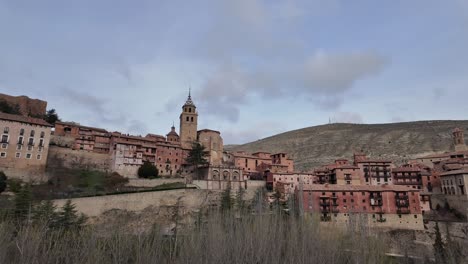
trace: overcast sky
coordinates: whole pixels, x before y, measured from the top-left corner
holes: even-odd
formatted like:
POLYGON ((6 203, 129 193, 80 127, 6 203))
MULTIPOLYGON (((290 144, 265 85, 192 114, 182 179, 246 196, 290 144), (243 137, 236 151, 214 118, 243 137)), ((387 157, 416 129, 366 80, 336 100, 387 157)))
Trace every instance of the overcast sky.
POLYGON ((386 1, 364 0, 204 0, 190 1, 168 0, 55 0, 0 0, 0 92, 15 95, 26 95, 48 101, 48 108, 55 108, 63 120, 135 134, 167 134, 174 120, 178 131, 178 119, 190 85, 199 113, 199 127, 220 130, 226 143, 243 143, 289 130, 328 123, 330 119, 337 122, 378 123, 436 119, 468 119, 468 0, 396 0, 386 1))

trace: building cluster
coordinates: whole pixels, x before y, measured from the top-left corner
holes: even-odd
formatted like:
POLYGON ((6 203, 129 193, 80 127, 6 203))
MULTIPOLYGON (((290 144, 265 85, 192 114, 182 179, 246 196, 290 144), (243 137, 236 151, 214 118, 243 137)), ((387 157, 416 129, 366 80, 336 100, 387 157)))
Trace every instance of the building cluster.
POLYGON ((322 166, 308 173, 300 172, 289 172, 285 173, 269 171, 266 172, 267 187, 280 193, 282 198, 287 199, 293 192, 304 212, 319 213, 322 221, 342 221, 347 222, 352 214, 358 213, 362 215, 368 215, 369 223, 392 227, 402 224, 422 228, 422 215, 433 208, 433 196, 443 196, 443 201, 447 201, 464 214, 468 215, 468 204, 466 184, 468 177, 468 149, 465 144, 462 130, 457 128, 453 132, 453 141, 454 151, 436 155, 425 156, 417 159, 410 160, 405 164, 398 166, 389 160, 372 159, 361 153, 355 153, 352 161, 345 159, 338 159, 333 163, 322 166))
MULTIPOLYGON (((285 153, 258 152, 250 154, 242 151, 232 152, 224 150, 223 140, 219 131, 207 129, 198 130, 198 113, 190 93, 179 116, 180 125, 178 134, 174 125, 166 135, 148 134, 144 137, 108 131, 101 128, 85 126, 72 122, 56 122, 54 127, 43 120, 25 115, 16 115, 0 113, 0 168, 10 176, 15 177, 38 175, 46 170, 49 150, 51 145, 82 153, 95 153, 107 157, 109 161, 107 170, 131 178, 137 177, 138 170, 143 163, 148 162, 156 166, 161 176, 184 177, 205 189, 246 188, 251 179, 265 181, 268 189, 280 193, 283 200, 294 196, 304 212, 317 213, 322 221, 348 222, 355 213, 366 216, 370 224, 392 227, 403 225, 422 229, 422 215, 433 208, 434 197, 443 197, 443 201, 448 202, 468 216, 468 194, 466 185, 468 180, 468 149, 465 144, 463 130, 456 128, 453 132, 453 151, 409 160, 406 164, 398 165, 389 160, 373 159, 363 153, 355 152, 352 160, 340 159, 331 164, 324 165, 308 172, 299 172, 294 170, 294 161, 285 153), (203 145, 208 153, 208 164, 196 170, 186 161, 194 141, 203 145)), ((45 111, 47 102, 26 101, 22 98, 20 102, 22 112, 45 111)))

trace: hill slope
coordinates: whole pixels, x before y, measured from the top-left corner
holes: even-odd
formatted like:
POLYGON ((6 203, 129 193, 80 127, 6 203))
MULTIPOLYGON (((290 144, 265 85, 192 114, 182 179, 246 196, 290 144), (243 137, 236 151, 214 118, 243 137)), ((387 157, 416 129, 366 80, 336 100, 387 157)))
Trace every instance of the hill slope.
POLYGON ((287 152, 294 159, 297 170, 308 170, 320 165, 325 164, 339 158, 346 158, 351 159, 354 151, 365 151, 369 156, 387 158, 399 163, 413 157, 431 153, 448 151, 452 149, 451 131, 456 127, 462 128, 466 131, 468 127, 468 120, 458 121, 449 121, 424 121, 382 124, 330 124, 305 128, 287 132, 242 145, 232 145, 229 149, 233 151, 243 150, 249 152, 261 151, 276 152, 287 152))

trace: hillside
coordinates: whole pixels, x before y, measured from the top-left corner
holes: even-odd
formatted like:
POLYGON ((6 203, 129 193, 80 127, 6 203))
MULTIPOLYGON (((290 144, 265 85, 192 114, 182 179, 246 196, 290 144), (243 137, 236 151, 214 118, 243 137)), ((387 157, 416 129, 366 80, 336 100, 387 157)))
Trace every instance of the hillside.
POLYGON ((461 121, 424 121, 382 124, 349 124, 339 123, 310 127, 287 132, 242 145, 232 145, 227 148, 233 151, 243 150, 249 152, 261 151, 276 152, 287 152, 295 160, 296 170, 308 170, 320 165, 325 164, 339 158, 346 158, 351 159, 354 151, 365 151, 369 156, 387 158, 399 163, 413 157, 431 153, 448 151, 452 149, 451 131, 456 127, 464 128, 465 132, 468 128, 468 120, 461 121))

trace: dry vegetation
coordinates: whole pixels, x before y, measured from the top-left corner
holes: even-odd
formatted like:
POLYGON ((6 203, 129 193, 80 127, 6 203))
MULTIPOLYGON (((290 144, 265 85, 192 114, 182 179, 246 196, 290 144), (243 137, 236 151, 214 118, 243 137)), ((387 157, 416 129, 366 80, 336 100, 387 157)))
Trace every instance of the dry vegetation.
POLYGON ((307 170, 333 161, 338 158, 352 158, 353 152, 362 150, 374 157, 383 157, 391 159, 397 162, 401 162, 419 154, 452 150, 452 144, 451 131, 456 127, 468 129, 468 121, 425 121, 383 124, 333 124, 310 127, 287 132, 242 145, 225 146, 231 150, 244 150, 250 152, 262 151, 277 152, 288 152, 294 159, 297 170, 307 170))

